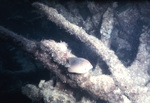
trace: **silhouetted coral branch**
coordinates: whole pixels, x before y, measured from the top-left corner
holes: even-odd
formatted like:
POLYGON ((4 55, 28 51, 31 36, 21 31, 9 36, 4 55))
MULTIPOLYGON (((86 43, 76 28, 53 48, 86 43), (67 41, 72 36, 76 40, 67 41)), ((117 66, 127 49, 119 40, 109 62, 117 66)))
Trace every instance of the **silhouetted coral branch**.
POLYGON ((15 45, 26 51, 30 53, 34 52, 34 48, 35 50, 37 46, 36 42, 31 41, 21 36, 14 33, 15 32, 10 31, 7 29, 1 26, 0 27, 0 37, 1 39, 6 41, 11 44, 12 42, 14 46, 15 45))

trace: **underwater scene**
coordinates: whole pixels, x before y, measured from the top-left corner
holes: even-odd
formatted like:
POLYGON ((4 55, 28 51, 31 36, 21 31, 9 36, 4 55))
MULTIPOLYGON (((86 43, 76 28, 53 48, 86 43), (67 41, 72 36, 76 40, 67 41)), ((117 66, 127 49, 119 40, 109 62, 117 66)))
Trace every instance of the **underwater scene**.
POLYGON ((134 1, 128 0, 124 1, 114 0, 67 0, 0 0, 0 103, 150 103, 150 26, 150 3, 148 0, 142 1, 134 1))

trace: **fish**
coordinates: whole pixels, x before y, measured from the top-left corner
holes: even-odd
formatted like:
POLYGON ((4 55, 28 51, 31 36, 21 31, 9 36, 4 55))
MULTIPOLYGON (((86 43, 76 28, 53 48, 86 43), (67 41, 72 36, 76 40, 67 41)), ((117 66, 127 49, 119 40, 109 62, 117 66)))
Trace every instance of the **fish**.
POLYGON ((71 73, 83 74, 86 73, 93 68, 92 64, 86 59, 77 57, 71 57, 69 58, 68 59, 68 64, 69 64, 68 68, 68 72, 71 73))

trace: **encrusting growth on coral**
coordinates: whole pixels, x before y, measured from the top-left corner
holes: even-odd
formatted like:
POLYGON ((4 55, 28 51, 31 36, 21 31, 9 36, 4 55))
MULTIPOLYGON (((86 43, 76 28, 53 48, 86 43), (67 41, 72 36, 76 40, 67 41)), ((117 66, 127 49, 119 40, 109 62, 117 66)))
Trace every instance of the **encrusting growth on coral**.
POLYGON ((92 64, 87 60, 86 59, 77 57, 70 52, 71 51, 67 49, 67 44, 64 42, 57 43, 53 40, 43 40, 42 39, 41 44, 44 44, 41 47, 42 49, 46 51, 51 55, 55 62, 57 62, 57 63, 62 65, 68 68, 68 72, 73 73, 80 73, 78 74, 86 73, 93 68, 92 64))
POLYGON ((67 103, 76 103, 76 102, 75 98, 71 95, 66 93, 63 91, 59 90, 59 86, 55 87, 53 87, 53 83, 54 84, 52 80, 46 82, 43 80, 41 80, 38 87, 37 87, 33 85, 29 84, 22 88, 23 95, 24 94, 28 96, 28 97, 32 99, 33 98, 34 98, 36 99, 32 101, 35 102, 39 102, 42 100, 39 98, 43 98, 43 101, 46 103, 54 103, 58 102, 67 103), (30 95, 31 94, 33 95, 30 95))
POLYGON ((42 40, 41 43, 43 44, 42 48, 46 50, 48 52, 50 53, 48 54, 52 54, 51 55, 54 59, 54 61, 62 65, 66 65, 67 61, 68 58, 71 57, 76 57, 69 52, 71 51, 67 49, 67 44, 64 42, 57 43, 53 40, 42 40))

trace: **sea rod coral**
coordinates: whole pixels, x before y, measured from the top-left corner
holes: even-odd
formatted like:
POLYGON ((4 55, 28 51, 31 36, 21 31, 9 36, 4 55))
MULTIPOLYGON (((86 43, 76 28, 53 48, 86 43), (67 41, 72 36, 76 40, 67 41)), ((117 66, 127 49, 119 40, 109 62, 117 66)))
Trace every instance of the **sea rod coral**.
MULTIPOLYGON (((118 57, 113 50, 108 47, 99 39, 93 35, 89 35, 87 31, 84 30, 84 26, 83 28, 77 25, 79 22, 74 23, 72 19, 70 21, 65 18, 65 15, 61 14, 61 10, 59 11, 56 9, 39 2, 36 2, 31 5, 36 8, 50 20, 58 26, 64 29, 71 35, 75 36, 79 40, 84 43, 86 47, 90 48, 90 50, 103 60, 106 64, 111 73, 110 75, 102 74, 95 75, 96 70, 90 71, 93 66, 85 59, 79 57, 72 53, 68 47, 67 43, 63 42, 57 42, 53 40, 41 40, 40 42, 32 41, 13 32, 1 26, 0 27, 0 38, 3 40, 8 41, 22 49, 33 56, 39 61, 48 69, 54 72, 55 75, 64 83, 69 84, 72 88, 77 88, 86 92, 92 97, 96 100, 97 99, 102 99, 111 103, 141 103, 139 102, 147 103, 150 99, 148 82, 138 78, 133 78, 136 73, 131 73, 136 70, 143 72, 144 71, 138 69, 137 65, 140 65, 141 62, 145 66, 139 68, 148 68, 148 64, 146 62, 149 62, 149 59, 145 62, 141 59, 147 56, 142 57, 141 51, 143 54, 150 49, 148 49, 149 31, 144 26, 143 32, 140 37, 140 43, 138 51, 137 58, 132 65, 128 67, 124 65, 118 57), (82 68, 79 69, 80 66, 76 60, 89 64, 88 69, 85 65, 85 71, 76 71, 76 67, 80 70, 84 69, 82 68), (134 80, 139 80, 141 84, 140 84, 134 80), (147 82, 146 86, 143 84, 147 82), (83 74, 77 74, 81 72, 83 74), (147 39, 145 42, 145 37, 147 39)), ((39 86, 38 93, 42 92, 41 93, 43 96, 39 95, 40 100, 42 97, 47 103, 48 101, 47 93, 52 96, 49 92, 44 90, 44 87, 39 86), (39 89, 42 88, 42 90, 39 89)), ((102 24, 102 28, 106 28, 106 32, 117 32, 112 31, 114 23, 114 19, 111 15, 112 22, 110 23, 111 27, 107 28, 105 24, 109 19, 105 19, 102 24)), ((34 89, 32 85, 28 85, 23 88, 23 93, 26 94, 30 93, 29 99, 30 98, 35 96, 30 92, 25 90, 34 89)), ((113 7, 110 7, 104 14, 103 18, 108 17, 107 12, 112 12, 113 7)), ((96 7, 95 3, 91 3, 87 4, 91 11, 94 10, 93 5, 96 7)), ((92 17, 93 19, 100 16, 100 14, 92 17)), ((148 75, 144 75, 146 76, 142 77, 148 79, 148 75)), ((125 41, 121 43, 129 44, 125 41)), ((56 7, 61 7, 61 5, 57 5, 56 7)), ((127 13, 131 10, 124 12, 127 13)), ((74 97, 72 102, 74 103, 74 97)), ((96 23, 92 25, 97 25, 96 23)), ((34 98, 35 102, 37 100, 34 98)), ((83 24, 85 24, 84 22, 83 20, 83 24)), ((102 29, 100 30, 102 33, 102 29)), ((80 17, 80 15, 77 16, 80 17)), ((141 75, 141 73, 138 74, 141 75)), ((49 85, 52 86, 52 84, 49 85)), ((76 12, 78 11, 73 11, 76 12)), ((54 87, 52 90, 53 91, 54 87)))

